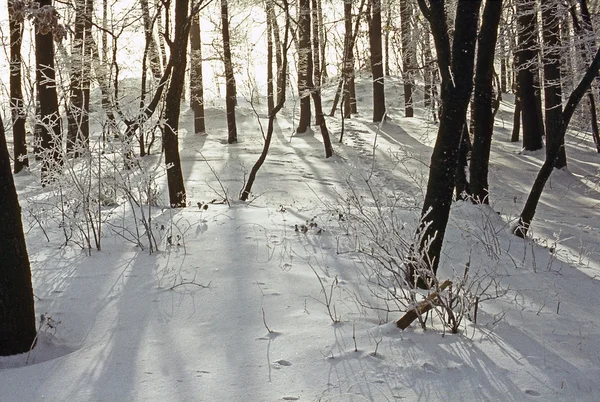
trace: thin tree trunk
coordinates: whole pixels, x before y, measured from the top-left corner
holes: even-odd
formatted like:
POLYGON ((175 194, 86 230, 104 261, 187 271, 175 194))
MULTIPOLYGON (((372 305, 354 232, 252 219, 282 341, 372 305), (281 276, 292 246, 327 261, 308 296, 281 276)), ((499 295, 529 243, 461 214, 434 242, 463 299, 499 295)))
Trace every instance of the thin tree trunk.
POLYGON ((269 12, 269 8, 272 7, 271 0, 266 0, 266 21, 267 29, 266 34, 267 38, 267 98, 268 116, 270 116, 275 106, 274 84, 273 61, 273 26, 271 18, 271 13, 269 12))
POLYGON ((283 6, 286 13, 286 20, 283 46, 284 51, 282 55, 282 67, 281 74, 282 78, 281 85, 282 91, 274 108, 272 113, 269 116, 267 131, 263 148, 261 154, 256 162, 253 166, 248 177, 246 184, 240 195, 240 200, 245 201, 247 200, 251 193, 252 187, 258 172, 266 160, 272 139, 274 128, 274 123, 277 113, 281 110, 285 103, 285 89, 287 77, 287 53, 286 51, 289 39, 290 20, 289 16, 288 3, 283 1, 283 6))
POLYGON ((328 78, 327 67, 326 49, 327 43, 324 22, 322 7, 322 0, 316 0, 317 4, 317 13, 318 23, 319 33, 318 31, 321 54, 320 61, 321 59, 321 80, 327 78, 328 78))
MULTIPOLYGON (((166 69, 167 61, 167 56, 165 42, 165 35, 169 35, 169 32, 164 32, 163 30, 161 12, 160 14, 161 4, 161 0, 155 0, 155 8, 157 11, 157 17, 156 19, 157 29, 159 33, 159 38, 158 43, 161 56, 162 64, 166 69)), ((168 7, 164 7, 167 23, 167 31, 168 29, 168 19, 169 9, 168 7)))
POLYGON ((477 50, 477 60, 475 80, 473 110, 474 128, 473 152, 471 156, 470 173, 470 184, 471 196, 475 202, 489 204, 489 193, 488 174, 489 160, 493 131, 494 120, 492 107, 493 99, 493 87, 494 53, 496 46, 498 28, 502 11, 502 0, 498 1, 488 1, 485 6, 483 16, 482 28, 479 34, 477 50))
POLYGON ((71 64, 70 100, 67 118, 68 122, 67 143, 67 156, 78 157, 89 148, 89 106, 90 84, 91 56, 90 41, 93 5, 90 0, 77 0, 76 5, 75 30, 71 64))
POLYGON ((21 217, 21 209, 13 179, 3 122, 0 117, 0 239, 0 256, 0 312, 0 356, 7 356, 26 352, 33 347, 36 337, 36 323, 33 292, 30 267, 21 217))
MULTIPOLYGON (((311 0, 311 8, 312 40, 313 69, 313 82, 316 88, 321 88, 322 83, 321 80, 322 69, 321 68, 321 48, 324 44, 320 43, 319 31, 320 33, 319 20, 319 13, 318 4, 317 0, 311 0)), ((316 121, 315 124, 319 126, 320 121, 316 121)), ((319 118, 317 114, 316 119, 319 118)))
POLYGON ((231 53, 229 27, 228 8, 228 0, 221 0, 221 8, 222 28, 224 65, 226 81, 226 104, 227 114, 228 136, 228 143, 230 144, 237 143, 237 131, 235 109, 237 103, 236 98, 236 87, 231 53))
POLYGON ((513 118, 513 128, 511 136, 511 142, 518 142, 520 137, 521 115, 522 115, 521 108, 521 100, 518 95, 518 89, 517 91, 517 95, 515 95, 515 104, 513 118))
POLYGON ((534 7, 534 0, 516 0, 518 20, 518 34, 519 45, 515 56, 518 72, 518 95, 521 99, 523 134, 523 146, 525 150, 531 151, 540 150, 543 146, 542 138, 544 134, 543 118, 541 112, 541 107, 539 89, 535 87, 539 84, 539 76, 537 58, 537 42, 536 15, 534 7))
POLYGON ((192 24, 190 30, 191 56, 190 77, 190 96, 191 106, 194 112, 194 132, 198 134, 206 132, 205 123, 204 98, 204 89, 203 80, 201 30, 200 25, 200 17, 198 12, 192 18, 192 24))
POLYGON ((21 53, 21 49, 23 29, 23 20, 16 17, 14 13, 14 1, 8 0, 8 9, 10 36, 10 103, 12 115, 13 148, 14 162, 14 173, 18 173, 25 168, 29 166, 29 161, 27 153, 26 134, 25 126, 26 114, 22 90, 22 77, 21 66, 22 60, 21 53))
POLYGON ((373 83, 373 114, 372 118, 373 122, 381 122, 384 118, 386 109, 385 104, 384 77, 382 54, 381 0, 372 0, 372 16, 369 22, 369 27, 370 57, 373 83))
POLYGON ((173 66, 171 79, 165 100, 165 108, 164 112, 165 126, 163 133, 163 143, 165 154, 165 163, 167 167, 167 178, 170 206, 174 208, 186 207, 186 195, 178 146, 178 134, 181 98, 184 86, 184 81, 187 59, 187 47, 190 25, 188 12, 189 0, 175 0, 175 18, 174 37, 170 45, 170 62, 173 66))
POLYGON ((140 0, 140 5, 141 5, 144 29, 146 40, 149 44, 150 66, 154 77, 157 81, 162 76, 161 65, 161 61, 158 46, 154 38, 154 34, 153 30, 154 26, 154 20, 150 16, 148 0, 140 0))
POLYGON ((403 70, 402 75, 404 87, 405 117, 414 117, 413 100, 413 87, 412 68, 414 68, 411 33, 411 20, 412 6, 409 0, 403 0, 400 4, 401 31, 402 53, 402 66, 403 70))
POLYGON ((310 37, 311 28, 310 19, 310 0, 299 0, 298 35, 298 89, 300 100, 300 113, 297 130, 297 133, 305 133, 310 125, 311 113, 311 89, 308 82, 312 82, 313 69, 310 37))
POLYGON ((559 27, 558 8, 558 3, 553 0, 545 2, 542 6, 542 34, 544 46, 543 57, 544 79, 545 118, 546 136, 546 158, 551 157, 550 150, 558 149, 558 154, 554 162, 554 167, 560 169, 567 166, 564 138, 564 133, 562 129, 562 101, 561 78, 561 68, 560 61, 562 52, 559 27))
MULTIPOLYGON (((526 236, 536 211, 536 209, 546 183, 554 169, 555 161, 559 156, 560 146, 555 142, 551 142, 552 147, 535 180, 520 217, 517 225, 514 230, 515 235, 522 238, 526 236)), ((600 50, 598 50, 593 60, 587 69, 584 76, 569 97, 562 114, 562 123, 561 130, 563 136, 567 129, 573 114, 578 104, 590 87, 600 68, 600 50)))
MULTIPOLYGON (((279 103, 281 97, 284 89, 283 76, 283 62, 282 51, 287 50, 282 48, 282 43, 281 43, 279 26, 272 2, 268 1, 267 4, 267 9, 268 17, 272 25, 272 29, 274 42, 273 44, 275 48, 275 60, 277 69, 276 92, 277 94, 276 99, 277 97, 276 103, 279 103)), ((286 70, 287 72, 287 66, 285 66, 286 70)))
MULTIPOLYGON (((41 172, 42 186, 54 182, 62 167, 62 132, 55 79, 54 56, 54 44, 52 30, 46 31, 38 28, 35 35, 36 55, 36 82, 38 94, 40 121, 36 126, 40 133, 40 143, 42 164, 41 172)), ((39 0, 40 7, 51 6, 52 0, 39 0)))

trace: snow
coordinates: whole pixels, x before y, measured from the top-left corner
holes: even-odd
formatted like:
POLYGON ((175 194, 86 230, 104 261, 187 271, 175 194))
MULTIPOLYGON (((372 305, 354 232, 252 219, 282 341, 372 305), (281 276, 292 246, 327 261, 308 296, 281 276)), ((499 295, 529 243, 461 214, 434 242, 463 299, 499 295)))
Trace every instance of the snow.
MULTIPOLYGON (((397 221, 406 223, 406 240, 412 235, 427 182, 428 165, 437 128, 420 108, 414 118, 403 118, 400 82, 386 80, 390 120, 380 126, 369 122, 370 89, 368 79, 358 81, 360 115, 345 122, 344 144, 337 144, 341 123, 338 117, 327 119, 337 155, 325 161, 320 132, 293 136, 294 121, 293 98, 278 119, 270 153, 257 177, 250 203, 235 201, 244 179, 261 150, 263 140, 253 111, 245 101, 238 107, 238 144, 227 145, 224 107, 219 103, 207 110, 208 136, 192 135, 192 113, 185 108, 179 141, 190 208, 168 210, 164 173, 158 174, 159 206, 153 209, 154 231, 160 250, 150 255, 145 238, 143 250, 104 225, 102 251, 85 252, 73 242, 63 246, 62 229, 52 220, 44 223, 50 242, 26 212, 45 196, 32 173, 15 176, 23 206, 38 318, 42 316, 37 346, 28 354, 0 358, 0 401, 289 401, 492 400, 597 401, 600 375, 600 282, 600 257, 598 163, 589 134, 571 131, 567 140, 568 170, 554 172, 544 192, 527 241, 510 235, 510 226, 518 215, 545 154, 520 154, 519 143, 510 143, 512 103, 505 100, 497 117, 490 167, 491 207, 457 201, 452 210, 439 273, 440 279, 460 277, 469 258, 472 274, 494 282, 482 295, 476 323, 464 319, 457 334, 452 334, 435 318, 423 331, 417 322, 403 332, 394 323, 402 314, 395 305, 386 312, 365 307, 377 304, 364 277, 370 266, 364 258, 348 249, 355 228, 339 217, 356 193, 370 215, 377 199, 386 206, 397 200, 397 221), (221 199, 220 180, 233 204, 208 204, 208 210, 200 210, 195 203, 221 199), (312 222, 318 224, 304 233, 294 228, 312 222), (369 178, 374 193, 369 192, 364 179, 369 178)), ((115 228, 133 227, 129 207, 120 201, 120 206, 104 207, 115 228)), ((163 169, 158 155, 145 158, 145 162, 163 169)), ((329 105, 332 93, 328 88, 324 105, 329 105)), ((255 105, 264 116, 264 104, 255 105)))

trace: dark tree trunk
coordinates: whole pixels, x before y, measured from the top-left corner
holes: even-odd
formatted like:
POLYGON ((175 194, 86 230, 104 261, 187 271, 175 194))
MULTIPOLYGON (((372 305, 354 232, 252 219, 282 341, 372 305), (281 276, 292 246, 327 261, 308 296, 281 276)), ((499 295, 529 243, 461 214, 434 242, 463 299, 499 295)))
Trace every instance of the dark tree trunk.
POLYGON ((68 111, 67 154, 73 157, 78 157, 89 148, 89 136, 90 132, 89 119, 90 78, 91 64, 91 32, 93 5, 91 0, 77 0, 76 5, 75 30, 71 64, 70 102, 68 111))
MULTIPOLYGON (((560 148, 555 141, 553 142, 550 151, 535 180, 522 212, 520 216, 519 221, 513 233, 522 239, 526 236, 534 216, 540 198, 546 183, 551 174, 554 169, 555 161, 559 156, 560 148)), ((562 118, 561 135, 564 136, 576 107, 582 98, 589 89, 600 68, 600 51, 599 49, 581 81, 569 97, 562 114, 562 118)))
POLYGON ((21 218, 21 211, 11 171, 11 164, 2 120, 0 118, 0 239, 0 256, 0 312, 0 356, 7 356, 26 352, 33 347, 36 336, 36 324, 33 293, 30 268, 21 218))
MULTIPOLYGON (((252 187, 258 172, 266 160, 270 146, 274 129, 274 122, 277 114, 282 108, 285 102, 285 90, 287 75, 287 53, 285 50, 282 55, 282 68, 281 72, 282 77, 281 86, 282 91, 274 108, 272 113, 269 116, 267 132, 261 154, 256 162, 253 166, 248 177, 246 184, 240 195, 240 200, 245 201, 247 200, 251 193, 252 187)), ((287 1, 282 3, 285 11, 286 20, 283 46, 282 49, 286 50, 288 46, 290 22, 288 5, 287 1)))
POLYGON ((313 70, 311 45, 310 38, 311 27, 310 20, 310 0, 299 0, 298 35, 298 88, 300 100, 300 115, 297 129, 297 133, 305 133, 310 125, 311 113, 311 95, 308 81, 312 81, 313 70))
POLYGON ((554 167, 558 169, 566 167, 567 163, 564 142, 564 137, 565 133, 562 129, 562 101, 561 78, 561 67, 560 63, 562 50, 560 36, 558 10, 559 4, 554 0, 545 2, 542 6, 542 29, 544 47, 543 56, 544 80, 545 119, 546 135, 546 158, 551 157, 550 150, 558 149, 558 154, 554 161, 554 167))
POLYGON ((493 89, 494 53, 496 45, 498 28, 502 11, 502 0, 498 1, 487 1, 484 9, 482 27, 478 40, 473 109, 474 126, 473 151, 471 156, 470 173, 470 185, 471 195, 474 201, 489 204, 489 194, 488 173, 490 150, 493 132, 493 126, 494 122, 492 106, 493 100, 493 89))
POLYGON ((442 77, 442 111, 438 133, 431 160, 428 184, 421 216, 421 222, 416 235, 417 243, 409 273, 408 282, 423 287, 428 287, 427 276, 436 274, 439 263, 442 245, 451 207, 461 138, 468 105, 473 86, 474 59, 478 20, 481 0, 458 0, 453 44, 451 49, 444 2, 432 2, 428 9, 424 0, 419 0, 419 5, 429 22, 435 40, 439 67, 442 77), (428 275, 415 271, 420 267, 427 269, 428 275))
POLYGON ((411 20, 412 6, 409 0, 405 0, 400 3, 401 32, 402 52, 402 77, 404 85, 404 93, 405 117, 414 117, 413 100, 413 84, 412 69, 414 65, 413 60, 414 56, 411 35, 411 20))
MULTIPOLYGON (((42 185, 54 182, 62 167, 62 133, 55 79, 54 56, 54 44, 52 30, 46 30, 36 29, 35 39, 36 51, 36 81, 38 97, 40 122, 36 124, 36 130, 39 130, 42 165, 41 170, 42 185)), ((39 0, 40 7, 51 6, 52 0, 39 0)))
POLYGON ((201 29, 200 28, 200 18, 197 12, 192 18, 192 24, 190 30, 191 59, 190 74, 190 94, 191 106, 194 112, 194 130, 195 134, 206 133, 205 123, 204 96, 202 58, 201 29))
POLYGON ((384 75, 382 53, 381 0, 372 0, 372 7, 371 5, 372 14, 369 24, 370 57, 373 83, 373 122, 378 122, 382 121, 385 115, 385 110, 384 75))
POLYGON ((463 200, 467 199, 468 195, 471 194, 470 184, 467 178, 467 171, 469 167, 468 164, 469 156, 472 152, 472 145, 470 140, 470 136, 466 122, 463 126, 463 131, 461 137, 458 156, 458 160, 456 168, 455 190, 456 200, 463 200))
POLYGON ((12 115, 13 148, 14 164, 14 173, 18 173, 25 168, 29 166, 29 161, 27 152, 25 122, 26 114, 23 101, 21 64, 22 60, 21 54, 21 50, 23 27, 23 19, 14 15, 14 1, 8 0, 8 9, 10 36, 10 103, 12 115))
MULTIPOLYGON (((594 31, 591 23, 591 19, 586 0, 580 0, 581 16, 581 24, 579 21, 575 12, 574 7, 570 8, 574 30, 580 43, 579 48, 579 57, 587 63, 590 56, 595 50, 595 42, 594 42, 584 38, 594 38, 594 31)), ((600 134, 598 124, 598 116, 594 92, 591 88, 587 95, 590 109, 592 136, 598 153, 600 153, 600 134)))
POLYGON ((351 118, 352 109, 351 105, 352 101, 351 96, 351 83, 354 70, 353 50, 354 44, 352 26, 352 0, 344 0, 344 24, 345 28, 344 45, 344 71, 343 75, 344 79, 343 88, 343 118, 351 118))
POLYGON ((184 86, 184 81, 187 59, 187 47, 190 25, 188 12, 189 0, 175 0, 175 17, 174 38, 170 44, 170 62, 173 66, 171 79, 165 100, 165 108, 164 113, 165 125, 163 133, 163 143, 165 155, 165 163, 167 167, 167 178, 170 206, 176 208, 186 206, 186 193, 181 166, 178 144, 178 134, 181 98, 184 86))
POLYGON ((534 151, 543 148, 543 140, 544 130, 540 99, 539 76, 537 58, 537 26, 534 0, 516 0, 518 21, 518 37, 519 45, 515 56, 518 72, 518 95, 521 100, 523 135, 523 146, 525 150, 534 151))
POLYGON ((518 89, 516 90, 517 94, 515 97, 515 104, 513 118, 513 128, 511 136, 511 142, 518 142, 520 137, 521 115, 522 115, 521 108, 521 100, 518 95, 518 89))
POLYGON ((390 76, 389 58, 390 50, 390 29, 387 29, 387 27, 391 27, 392 20, 391 6, 388 1, 387 7, 386 20, 386 26, 384 38, 385 55, 384 62, 384 66, 385 76, 390 76))
MULTIPOLYGON (((273 4, 270 0, 267 3, 267 8, 268 18, 272 25, 272 30, 274 42, 273 44, 275 48, 275 59, 277 70, 276 90, 276 94, 277 94, 275 103, 279 103, 281 97, 284 89, 283 76, 282 77, 283 69, 283 62, 282 51, 286 50, 283 49, 280 37, 280 32, 276 14, 275 15, 273 4)), ((286 70, 287 72, 287 66, 285 66, 286 70)))
POLYGON ((267 98, 268 116, 271 115, 275 105, 274 84, 273 61, 273 27, 270 10, 269 10, 272 6, 271 0, 267 0, 266 5, 266 21, 267 29, 266 33, 267 37, 267 98))
POLYGON ((155 79, 159 80, 162 75, 161 66, 161 61, 159 53, 159 49, 155 39, 153 30, 154 26, 154 20, 150 16, 148 0, 140 0, 140 5, 141 5, 144 28, 146 38, 149 48, 148 52, 150 61, 150 68, 155 79))
POLYGON ((228 136, 228 143, 230 144, 237 143, 237 131, 235 109, 237 102, 236 87, 233 68, 230 43, 229 27, 228 8, 228 0, 221 0, 222 35, 223 39, 223 49, 224 65, 226 81, 226 106, 227 114, 228 136))

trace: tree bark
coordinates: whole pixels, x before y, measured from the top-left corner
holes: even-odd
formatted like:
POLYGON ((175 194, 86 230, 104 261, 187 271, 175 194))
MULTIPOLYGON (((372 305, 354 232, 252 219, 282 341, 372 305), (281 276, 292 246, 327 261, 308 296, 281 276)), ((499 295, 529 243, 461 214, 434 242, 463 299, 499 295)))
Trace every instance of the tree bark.
POLYGON ((419 0, 419 5, 429 22, 435 40, 439 67, 442 77, 442 111, 438 133, 431 160, 427 188, 419 227, 416 234, 417 244, 413 249, 407 281, 417 286, 428 287, 428 276, 436 276, 442 245, 449 216, 455 182, 455 176, 463 127, 465 123, 466 113, 472 89, 475 49, 479 11, 482 1, 458 0, 454 36, 451 47, 447 26, 445 5, 443 1, 433 2, 427 7, 424 0, 419 0), (426 275, 420 268, 426 269, 426 275))
POLYGON ((0 117, 0 239, 0 256, 0 312, 0 356, 7 356, 26 352, 33 347, 36 336, 36 324, 30 267, 21 218, 21 211, 11 171, 11 166, 3 124, 0 117))
POLYGON ((70 103, 67 118, 68 122, 67 141, 67 156, 78 157, 89 148, 89 140, 90 130, 89 119, 91 55, 91 32, 93 5, 93 0, 77 0, 76 5, 75 30, 71 64, 70 103))
MULTIPOLYGON (((40 121, 36 123, 36 129, 39 133, 42 164, 41 171, 42 186, 54 182, 62 167, 62 130, 61 119, 59 114, 58 99, 55 81, 53 27, 43 25, 36 21, 35 45, 36 49, 36 80, 39 108, 40 121)), ((40 7, 51 6, 52 0, 39 0, 40 7)))
POLYGON ((10 103, 12 115, 13 148, 14 164, 14 173, 18 173, 25 168, 29 166, 29 161, 27 151, 25 123, 26 118, 26 114, 22 90, 22 75, 21 66, 22 60, 21 53, 21 49, 23 29, 23 18, 15 15, 14 4, 14 0, 8 0, 8 9, 10 36, 10 103))
POLYGON ((221 8, 222 28, 224 65, 226 81, 226 106, 227 114, 228 136, 228 144, 237 143, 237 131, 235 109, 237 104, 236 87, 231 53, 228 11, 228 0, 221 0, 221 8))
POLYGON ((165 125, 163 133, 163 143, 165 154, 165 163, 167 167, 167 178, 170 206, 174 208, 186 207, 186 194, 181 166, 178 144, 178 136, 181 96, 183 91, 187 57, 187 46, 189 35, 190 24, 188 12, 189 0, 175 0, 175 17, 174 38, 169 44, 171 52, 170 57, 170 62, 173 66, 171 79, 165 100, 165 109, 164 113, 165 125))
MULTIPOLYGON (((554 169, 555 161, 559 154, 560 148, 556 142, 552 142, 552 147, 535 180, 520 217, 518 223, 513 232, 518 237, 525 238, 534 216, 541 196, 546 183, 551 174, 554 169)), ((584 76, 578 85, 569 97, 562 114, 562 122, 561 131, 563 136, 566 131, 575 109, 584 95, 588 91, 600 68, 600 48, 596 53, 584 76)))
POLYGON ((289 39, 290 19, 287 1, 283 2, 283 7, 285 11, 286 20, 283 47, 281 77, 282 75, 281 87, 282 91, 272 112, 269 116, 269 118, 266 137, 261 154, 252 168, 245 186, 240 195, 240 200, 245 201, 247 200, 251 193, 252 187, 258 172, 266 160, 272 139, 274 128, 274 123, 277 113, 281 110, 285 103, 285 91, 287 76, 287 53, 286 51, 289 39))
POLYGON ((267 56, 267 104, 268 116, 270 116, 274 108, 275 104, 274 83, 273 60, 273 25, 271 17, 271 14, 269 10, 272 6, 271 0, 266 0, 266 16, 267 56))
POLYGON ((564 138, 565 133, 562 129, 562 100, 561 77, 561 64, 560 64, 562 48, 559 27, 558 9, 559 5, 555 0, 545 1, 542 7, 542 34, 544 46, 543 55, 544 84, 545 117, 546 139, 546 158, 551 157, 550 150, 554 149, 558 149, 558 154, 554 161, 554 167, 560 169, 567 166, 564 138))
POLYGON ((518 95, 521 100, 523 135, 523 148, 528 151, 540 150, 543 146, 544 125, 541 110, 538 67, 537 58, 537 26, 534 0, 516 0, 517 9, 518 39, 519 43, 515 57, 518 71, 518 95))
POLYGON ((143 22, 146 39, 149 45, 150 64, 150 68, 152 72, 155 79, 159 80, 162 75, 161 66, 161 61, 159 53, 159 49, 155 39, 153 30, 154 26, 154 20, 150 16, 148 0, 140 0, 140 4, 142 11, 143 22))
POLYGON ((190 30, 191 56, 190 81, 190 96, 191 106, 194 112, 194 130, 195 134, 206 133, 205 122, 204 99, 204 94, 202 60, 202 45, 201 40, 200 17, 198 12, 192 18, 192 24, 190 30))
POLYGON ((498 1, 487 1, 484 9, 482 26, 478 39, 473 108, 474 127, 473 150, 471 157, 470 172, 470 184, 471 196, 475 202, 489 204, 488 168, 494 121, 492 108, 493 98, 493 88, 494 54, 496 46, 498 28, 502 11, 502 0, 498 1))
POLYGON ((298 35, 298 89, 300 100, 300 113, 297 130, 297 133, 305 133, 310 125, 311 113, 311 90, 309 87, 309 80, 312 81, 313 70, 312 55, 310 37, 311 28, 310 21, 310 0, 299 0, 298 35))
POLYGON ((372 0, 372 7, 371 5, 372 14, 369 23, 370 56, 373 86, 373 114, 372 118, 373 122, 381 122, 384 118, 386 109, 385 105, 384 74, 382 52, 382 37, 381 4, 381 0, 372 0))
POLYGON ((402 52, 402 75, 404 90, 405 117, 414 117, 413 98, 413 85, 412 68, 414 67, 413 58, 414 56, 412 47, 411 30, 411 20, 412 6, 409 0, 405 0, 400 3, 401 32, 402 52))

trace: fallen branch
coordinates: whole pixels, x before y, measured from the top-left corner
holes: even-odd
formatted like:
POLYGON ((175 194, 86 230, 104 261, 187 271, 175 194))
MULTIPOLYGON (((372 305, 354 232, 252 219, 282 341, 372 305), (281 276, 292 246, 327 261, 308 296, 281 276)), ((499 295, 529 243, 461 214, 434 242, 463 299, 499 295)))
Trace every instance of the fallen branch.
POLYGON ((440 285, 438 290, 429 294, 426 299, 422 301, 405 313, 396 323, 397 327, 403 330, 405 329, 414 321, 421 315, 427 312, 433 308, 435 303, 438 298, 439 292, 443 291, 448 287, 452 285, 452 281, 446 280, 440 285))

